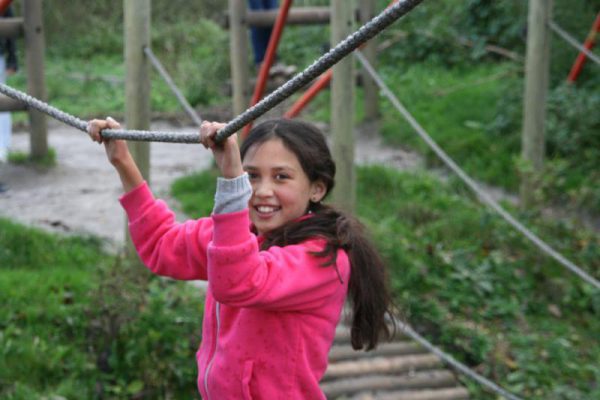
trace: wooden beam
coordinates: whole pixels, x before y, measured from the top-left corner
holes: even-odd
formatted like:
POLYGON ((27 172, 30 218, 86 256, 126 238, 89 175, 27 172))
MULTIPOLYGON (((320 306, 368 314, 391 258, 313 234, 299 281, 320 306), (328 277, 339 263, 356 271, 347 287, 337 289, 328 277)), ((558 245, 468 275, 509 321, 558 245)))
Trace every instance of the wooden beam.
POLYGON ((0 95, 0 111, 6 112, 7 111, 13 112, 16 111, 28 111, 28 106, 24 103, 4 95, 0 95))
POLYGON ((545 129, 546 101, 548 88, 549 74, 550 47, 549 43, 551 37, 548 25, 551 16, 552 0, 529 0, 529 9, 525 75, 525 85, 523 111, 523 124, 521 156, 523 160, 521 174, 521 185, 520 190, 521 204, 525 207, 533 205, 535 194, 539 186, 540 175, 542 171, 545 151, 545 129))
POLYGON ((248 28, 244 23, 246 12, 246 2, 238 0, 229 0, 229 12, 231 16, 230 41, 230 55, 231 75, 233 95, 233 111, 234 115, 238 115, 245 111, 249 103, 249 75, 248 44, 249 40, 248 35, 248 28))
MULTIPOLYGON (((42 0, 25 0, 23 4, 25 48, 25 61, 27 76, 27 88, 28 94, 40 100, 45 102, 47 97, 46 90, 44 70, 44 60, 45 44, 43 24, 42 0)), ((43 158, 47 155, 48 151, 47 126, 46 115, 32 108, 29 111, 29 119, 31 140, 30 141, 30 154, 32 159, 39 159, 43 158)))
MULTIPOLYGON (((143 50, 150 42, 151 0, 124 0, 124 29, 125 85, 125 124, 128 129, 148 130, 150 125, 150 63, 143 50)), ((130 142, 128 144, 133 157, 145 180, 150 184, 150 142, 130 142)), ((128 227, 125 223, 125 235, 126 239, 125 252, 128 259, 137 260, 136 252, 130 237, 128 227)))
MULTIPOLYGON (((368 121, 375 121, 379 115, 378 101, 379 103, 379 91, 373 79, 369 76, 368 72, 362 69, 362 84, 364 96, 364 118, 368 121)), ((363 25, 369 21, 375 16, 376 6, 376 0, 361 0, 360 3, 359 14, 361 24, 363 25)), ((376 69, 377 37, 373 37, 363 46, 361 50, 368 62, 376 69)))
MULTIPOLYGON (((292 7, 289 12, 286 25, 324 25, 330 23, 331 19, 331 11, 329 6, 313 6, 311 7, 292 7)), ((243 22, 247 27, 263 27, 274 26, 277 14, 277 10, 247 10, 243 22)), ((230 14, 228 11, 224 16, 221 24, 225 30, 230 28, 230 14)), ((354 12, 356 21, 360 20, 359 10, 355 10, 354 12)))
POLYGON ((0 19, 0 38, 18 38, 24 36, 24 19, 20 17, 12 17, 8 18, 4 18, 0 19))
MULTIPOLYGON (((315 24, 329 24, 331 12, 329 7, 325 6, 326 7, 292 7, 289 12, 286 24, 304 25, 315 24)), ((248 10, 244 21, 248 26, 257 27, 262 27, 274 25, 277 15, 278 10, 274 9, 275 10, 256 11, 252 10, 248 10)))
MULTIPOLYGON (((353 213, 355 207, 356 197, 356 181, 354 165, 354 98, 354 58, 350 55, 333 66, 333 74, 331 86, 331 128, 333 140, 332 153, 337 166, 336 183, 333 192, 333 200, 336 205, 347 212, 353 213)), ((354 0, 332 0, 331 5, 332 13, 331 36, 332 48, 354 31, 354 0)))

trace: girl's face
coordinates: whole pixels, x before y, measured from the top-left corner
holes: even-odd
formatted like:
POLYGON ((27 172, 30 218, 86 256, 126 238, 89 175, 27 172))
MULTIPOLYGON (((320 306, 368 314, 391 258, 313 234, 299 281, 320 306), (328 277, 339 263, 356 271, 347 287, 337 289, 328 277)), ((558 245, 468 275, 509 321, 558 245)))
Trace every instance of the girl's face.
POLYGON ((281 139, 275 138, 252 146, 247 152, 243 161, 244 170, 248 173, 253 190, 252 196, 249 202, 250 217, 259 234, 264 234, 285 224, 305 214, 310 200, 318 202, 326 195, 326 187, 321 181, 311 182, 301 166, 295 154, 286 148, 281 139))

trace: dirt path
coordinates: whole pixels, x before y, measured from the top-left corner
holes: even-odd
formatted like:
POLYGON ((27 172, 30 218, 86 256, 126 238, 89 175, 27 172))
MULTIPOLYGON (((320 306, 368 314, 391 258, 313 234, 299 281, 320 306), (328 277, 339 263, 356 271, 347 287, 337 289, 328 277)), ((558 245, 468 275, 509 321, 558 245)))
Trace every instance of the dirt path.
MULTIPOLYGON (((117 175, 106 160, 103 148, 92 142, 83 132, 54 121, 49 121, 49 146, 56 150, 57 166, 48 170, 27 166, 9 164, 0 166, 0 181, 8 187, 7 191, 0 194, 0 215, 25 224, 56 232, 71 234, 91 234, 105 239, 112 246, 123 242, 124 215, 117 199, 122 192, 117 175)), ((151 147, 151 178, 153 190, 157 196, 166 200, 176 210, 176 202, 168 196, 170 185, 177 178, 209 167, 212 159, 211 153, 200 146, 183 144, 153 143, 151 147)), ((356 158, 358 163, 381 163, 401 169, 414 168, 422 164, 418 155, 383 146, 380 139, 373 135, 361 134, 357 140, 357 151, 356 158)), ((29 153, 29 135, 22 130, 13 135, 12 151, 29 153)), ((193 126, 181 128, 167 122, 162 121, 151 124, 153 130, 186 131, 196 130, 193 126)), ((362 132, 370 131, 367 126, 362 132)))

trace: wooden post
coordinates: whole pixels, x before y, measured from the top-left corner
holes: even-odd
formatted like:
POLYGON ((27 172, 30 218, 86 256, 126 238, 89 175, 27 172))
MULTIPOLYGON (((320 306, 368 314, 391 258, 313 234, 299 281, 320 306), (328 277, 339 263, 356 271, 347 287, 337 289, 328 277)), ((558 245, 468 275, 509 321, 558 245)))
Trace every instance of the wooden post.
MULTIPOLYGON (((363 68, 362 73, 362 83, 364 98, 364 118, 368 121, 373 121, 377 119, 379 115, 378 100, 378 88, 368 73, 363 68)), ((376 8, 375 7, 376 0, 360 0, 359 17, 362 25, 371 20, 375 15, 376 8)), ((376 69, 376 42, 377 36, 369 40, 362 48, 361 50, 365 57, 372 66, 376 69)))
POLYGON ((551 16, 552 0, 529 0, 529 9, 525 76, 525 84, 523 112, 522 154, 521 182, 520 193, 522 206, 526 207, 533 204, 536 191, 539 187, 539 181, 542 170, 545 150, 545 125, 546 103, 549 76, 550 34, 548 23, 551 16))
POLYGON ((238 115, 247 109, 249 102, 249 87, 248 46, 249 39, 248 32, 248 28, 245 23, 246 7, 246 1, 238 0, 229 0, 230 28, 230 42, 231 76, 233 99, 233 111, 234 115, 238 115))
MULTIPOLYGON (((354 131, 353 127, 354 113, 354 100, 353 57, 349 55, 333 67, 333 74, 331 88, 331 127, 333 139, 333 156, 337 164, 336 185, 333 192, 333 199, 336 204, 347 212, 353 212, 356 200, 354 161, 354 131)), ((354 0, 332 0, 331 4, 332 10, 331 39, 333 47, 354 31, 354 0)))
MULTIPOLYGON (((126 72, 125 87, 125 123, 128 129, 148 130, 150 125, 150 65, 143 49, 150 44, 151 0, 124 0, 124 31, 125 35, 124 42, 125 46, 124 52, 126 72)), ((150 184, 150 144, 146 142, 129 142, 130 150, 146 181, 150 184)), ((135 253, 129 239, 126 254, 131 255, 135 253)), ((125 237, 129 237, 127 229, 125 237)))
MULTIPOLYGON (((27 86, 28 94, 45 102, 47 97, 44 72, 44 59, 45 45, 42 12, 42 0, 25 0, 23 4, 24 25, 25 59, 27 78, 27 86)), ((48 146, 46 118, 44 114, 31 108, 28 111, 30 127, 30 151, 32 159, 40 159, 45 157, 48 152, 48 146)))

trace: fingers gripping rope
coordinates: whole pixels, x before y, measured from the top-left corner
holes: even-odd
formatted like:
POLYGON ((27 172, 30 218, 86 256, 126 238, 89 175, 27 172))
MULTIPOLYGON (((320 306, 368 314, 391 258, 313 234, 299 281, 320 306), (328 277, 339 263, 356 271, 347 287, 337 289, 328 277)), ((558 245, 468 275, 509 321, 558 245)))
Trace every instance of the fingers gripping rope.
MULTIPOLYGON (((345 39, 327 53, 319 58, 303 71, 291 79, 270 95, 229 122, 216 136, 216 141, 220 142, 280 103, 312 80, 320 75, 361 45, 382 31, 398 19, 406 14, 424 0, 401 0, 388 8, 345 39)), ((164 132, 129 130, 118 130, 106 129, 101 132, 103 137, 136 141, 151 141, 189 143, 200 143, 200 135, 196 133, 164 132)), ((0 91, 8 96, 23 102, 31 107, 67 124, 85 132, 87 131, 87 122, 70 115, 24 93, 16 90, 4 84, 0 84, 0 91)))

